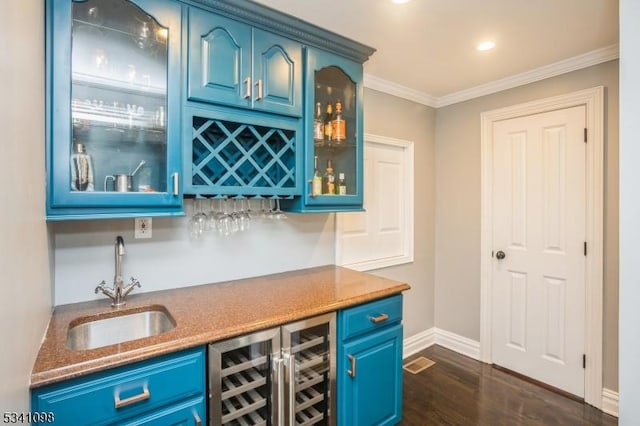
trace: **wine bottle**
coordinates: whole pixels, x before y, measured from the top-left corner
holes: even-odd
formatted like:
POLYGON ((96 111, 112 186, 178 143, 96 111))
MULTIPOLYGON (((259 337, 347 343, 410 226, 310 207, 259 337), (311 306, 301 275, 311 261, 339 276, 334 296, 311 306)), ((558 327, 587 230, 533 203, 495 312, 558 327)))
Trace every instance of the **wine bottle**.
POLYGON ((325 116, 324 121, 324 137, 325 145, 330 146, 333 144, 332 124, 333 116, 332 108, 331 103, 327 103, 325 116))
POLYGON ((314 197, 321 194, 322 192, 322 177, 318 169, 318 158, 316 155, 314 158, 314 171, 312 179, 312 194, 311 192, 312 197, 314 197))
POLYGON ((336 194, 339 195, 346 195, 347 193, 346 186, 346 182, 344 173, 339 173, 338 177, 338 181, 336 187, 336 194))
POLYGON ((342 104, 340 100, 338 100, 335 105, 335 113, 332 122, 332 139, 335 144, 341 144, 345 142, 346 136, 346 123, 343 117, 342 110, 342 104))
POLYGON ((321 103, 317 101, 316 106, 316 110, 314 118, 313 127, 313 137, 315 146, 323 146, 325 136, 324 135, 325 132, 324 127, 324 123, 322 115, 321 107, 321 103))
POLYGON ((322 193, 326 195, 335 195, 335 177, 332 165, 332 161, 327 159, 327 165, 325 173, 323 177, 323 189, 322 193))

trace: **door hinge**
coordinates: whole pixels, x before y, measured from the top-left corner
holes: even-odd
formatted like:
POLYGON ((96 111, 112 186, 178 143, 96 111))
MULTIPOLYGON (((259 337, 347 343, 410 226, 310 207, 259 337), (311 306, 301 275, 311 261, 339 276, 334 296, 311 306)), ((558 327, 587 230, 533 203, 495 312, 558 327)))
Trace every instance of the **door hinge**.
POLYGON ((587 143, 587 128, 584 128, 584 142, 587 143))
POLYGON ((587 243, 585 240, 584 245, 584 256, 587 256, 587 243))
POLYGON ((586 369, 586 354, 583 354, 582 361, 583 359, 583 369, 586 369))

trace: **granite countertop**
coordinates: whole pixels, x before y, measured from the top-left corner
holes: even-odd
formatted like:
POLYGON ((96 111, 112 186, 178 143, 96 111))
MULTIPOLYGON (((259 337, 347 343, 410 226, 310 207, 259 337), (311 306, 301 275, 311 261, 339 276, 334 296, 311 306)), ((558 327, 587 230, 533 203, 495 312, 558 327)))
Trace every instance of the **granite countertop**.
POLYGON ((46 335, 35 362, 31 377, 31 389, 114 367, 276 326, 392 295, 410 289, 408 284, 336 266, 330 265, 246 279, 170 290, 128 295, 126 306, 118 310, 111 308, 109 299, 55 306, 46 335), (160 335, 95 349, 78 351, 67 348, 67 332, 71 323, 86 322, 86 318, 97 319, 125 311, 130 312, 149 310, 150 306, 165 307, 176 322, 176 328, 160 335))

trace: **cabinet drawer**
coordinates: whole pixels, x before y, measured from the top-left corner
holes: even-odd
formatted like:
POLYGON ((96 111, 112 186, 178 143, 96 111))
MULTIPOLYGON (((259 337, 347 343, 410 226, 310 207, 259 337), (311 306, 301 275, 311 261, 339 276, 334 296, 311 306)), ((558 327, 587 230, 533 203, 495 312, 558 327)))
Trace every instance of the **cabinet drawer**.
POLYGON ((102 372, 35 390, 32 396, 32 411, 55 413, 56 423, 69 425, 102 424, 120 422, 127 418, 138 415, 199 395, 204 395, 205 383, 204 347, 102 372))
POLYGON ((352 337, 378 329, 402 320, 402 295, 400 294, 391 297, 371 302, 351 308, 340 311, 339 316, 339 327, 340 339, 343 341, 352 337))

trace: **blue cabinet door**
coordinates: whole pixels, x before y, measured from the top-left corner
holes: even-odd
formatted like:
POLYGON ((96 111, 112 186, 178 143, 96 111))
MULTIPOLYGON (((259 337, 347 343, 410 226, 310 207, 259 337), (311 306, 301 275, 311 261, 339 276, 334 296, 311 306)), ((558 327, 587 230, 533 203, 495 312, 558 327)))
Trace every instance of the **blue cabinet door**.
POLYGON ((213 102, 233 106, 249 108, 252 104, 251 61, 251 26, 218 15, 194 8, 189 8, 188 40, 189 44, 188 59, 188 99, 206 102, 213 102))
POLYGON ((302 45, 284 37, 254 28, 246 24, 195 8, 190 8, 188 30, 189 48, 187 57, 188 67, 188 100, 253 109, 272 113, 299 117, 302 113, 302 45))
POLYGON ((402 324, 397 324, 379 331, 373 332, 343 344, 339 349, 338 372, 338 425, 395 425, 401 420, 402 394, 402 324))
POLYGON ((46 6, 47 31, 46 35, 47 83, 46 115, 47 219, 100 218, 182 214, 182 195, 179 183, 181 166, 180 126, 181 19, 182 5, 168 0, 135 0, 109 3, 109 8, 101 1, 48 0, 46 6), (89 154, 90 161, 79 163, 74 158, 76 150, 89 154), (85 186, 78 187, 75 180, 78 175, 86 176, 85 186), (118 181, 125 185, 117 192, 116 175, 123 175, 118 181), (127 178, 143 160, 143 165, 135 175, 127 178))
POLYGON ((302 47, 299 43, 277 35, 256 29, 253 29, 254 46, 253 66, 254 74, 254 108, 264 111, 300 117, 302 113, 302 47))
POLYGON ((305 93, 304 116, 304 169, 298 174, 303 190, 303 196, 292 200, 285 200, 284 205, 288 210, 303 212, 322 212, 361 211, 363 207, 363 83, 363 69, 361 64, 324 51, 308 48, 305 54, 305 93), (327 191, 323 182, 321 193, 314 191, 312 185, 317 158, 317 172, 323 176, 331 163, 335 177, 335 192, 327 191), (331 114, 335 114, 339 103, 343 121, 346 125, 342 128, 341 137, 335 139, 338 132, 326 130, 333 127, 324 122, 330 114, 327 108, 331 107, 331 114), (320 120, 325 138, 318 139, 314 134, 318 109, 320 110, 320 120), (344 191, 338 191, 338 183, 341 173, 346 183, 344 191))

